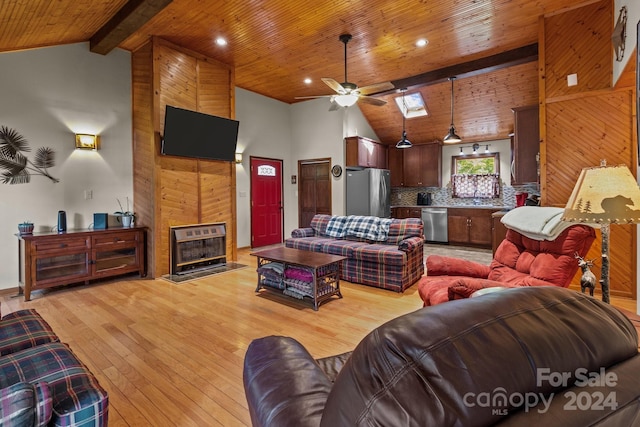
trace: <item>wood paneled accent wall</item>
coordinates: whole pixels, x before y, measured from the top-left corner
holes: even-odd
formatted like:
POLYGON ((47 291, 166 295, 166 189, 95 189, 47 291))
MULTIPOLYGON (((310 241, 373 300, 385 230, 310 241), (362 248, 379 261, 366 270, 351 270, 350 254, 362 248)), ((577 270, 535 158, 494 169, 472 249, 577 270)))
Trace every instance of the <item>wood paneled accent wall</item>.
MULTIPOLYGON (((635 174, 637 158, 632 118, 634 109, 633 88, 612 88, 612 58, 613 2, 605 0, 586 4, 580 7, 544 17, 540 20, 539 66, 542 204, 564 207, 583 167, 599 166, 601 158, 611 165, 626 164, 635 174), (567 84, 567 75, 576 73, 578 84, 570 88, 567 84)), ((612 225, 611 230, 610 255, 611 269, 611 295, 636 298, 636 227, 627 225, 612 225)), ((588 259, 595 259, 594 273, 600 278, 601 236, 597 230, 597 238, 588 255, 588 259)), ((579 273, 571 285, 579 288, 579 273)))
POLYGON ((234 73, 231 67, 196 53, 181 48, 159 38, 154 38, 132 54, 133 131, 134 201, 139 223, 149 227, 148 244, 148 271, 153 278, 169 273, 170 240, 169 232, 170 226, 216 222, 226 222, 227 260, 237 260, 237 249, 235 182, 235 163, 192 159, 160 155, 160 140, 164 127, 165 105, 169 105, 223 117, 234 118, 234 73))

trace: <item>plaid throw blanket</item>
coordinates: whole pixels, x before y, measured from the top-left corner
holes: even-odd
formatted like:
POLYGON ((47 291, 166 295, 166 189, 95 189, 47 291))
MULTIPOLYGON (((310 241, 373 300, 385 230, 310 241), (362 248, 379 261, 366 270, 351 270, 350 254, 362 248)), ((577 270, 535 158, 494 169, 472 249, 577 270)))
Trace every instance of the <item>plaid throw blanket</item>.
POLYGON ((344 238, 346 234, 346 229, 345 225, 347 220, 347 216, 334 216, 329 219, 326 229, 326 235, 330 237, 337 238, 344 238))
POLYGON ((387 218, 383 218, 368 216, 348 216, 346 222, 346 235, 362 238, 372 241, 383 241, 387 240, 389 231, 389 226, 392 220, 387 218))

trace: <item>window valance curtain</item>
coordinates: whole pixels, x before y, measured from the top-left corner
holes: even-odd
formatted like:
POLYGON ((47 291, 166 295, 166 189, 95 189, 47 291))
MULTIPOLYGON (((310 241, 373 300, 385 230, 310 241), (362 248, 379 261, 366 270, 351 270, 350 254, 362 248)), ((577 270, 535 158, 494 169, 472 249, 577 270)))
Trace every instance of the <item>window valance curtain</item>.
POLYGON ((497 198, 500 194, 500 178, 499 174, 454 174, 452 177, 452 196, 460 198, 497 198))

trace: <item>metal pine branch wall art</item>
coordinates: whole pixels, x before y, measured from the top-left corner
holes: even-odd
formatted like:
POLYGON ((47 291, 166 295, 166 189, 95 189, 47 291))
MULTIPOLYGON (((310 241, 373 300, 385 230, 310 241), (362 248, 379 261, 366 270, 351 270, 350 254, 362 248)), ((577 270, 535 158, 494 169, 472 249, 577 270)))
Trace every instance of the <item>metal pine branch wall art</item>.
POLYGON ((55 165, 55 153, 50 147, 41 147, 37 149, 33 161, 29 160, 25 154, 31 151, 29 144, 26 139, 15 130, 2 125, 0 128, 0 169, 3 170, 1 175, 2 183, 7 184, 16 184, 29 183, 32 175, 41 175, 47 177, 56 184, 59 180, 51 175, 47 170, 55 165))

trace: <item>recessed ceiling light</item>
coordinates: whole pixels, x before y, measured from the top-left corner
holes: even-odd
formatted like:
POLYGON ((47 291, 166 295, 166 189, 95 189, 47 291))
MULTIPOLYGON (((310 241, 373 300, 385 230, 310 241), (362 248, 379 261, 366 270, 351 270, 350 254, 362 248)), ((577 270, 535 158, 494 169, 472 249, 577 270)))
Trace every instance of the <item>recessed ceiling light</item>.
POLYGON ((227 40, 221 37, 217 37, 215 42, 216 42, 217 45, 222 46, 226 46, 227 44, 227 40))
POLYGON ((305 78, 304 81, 305 84, 310 84, 312 83, 312 79, 310 78, 305 78))
POLYGON ((416 46, 419 47, 423 47, 427 45, 428 44, 428 40, 424 39, 420 39, 416 41, 416 46))

